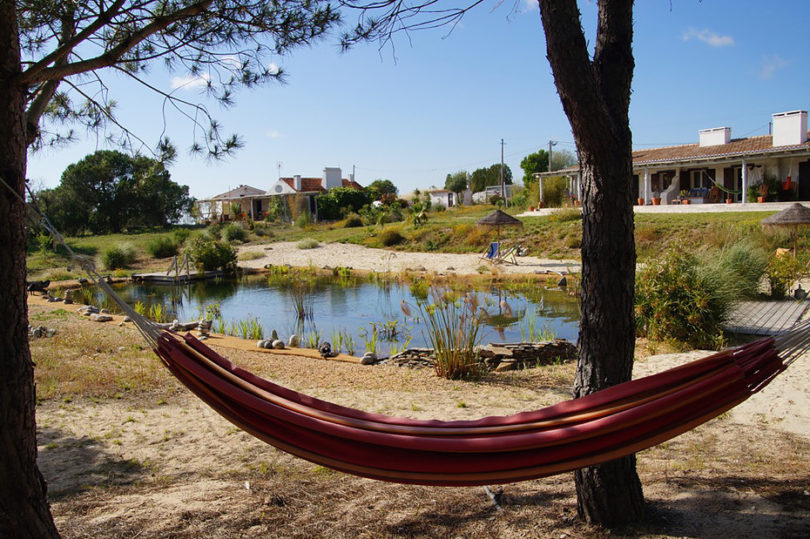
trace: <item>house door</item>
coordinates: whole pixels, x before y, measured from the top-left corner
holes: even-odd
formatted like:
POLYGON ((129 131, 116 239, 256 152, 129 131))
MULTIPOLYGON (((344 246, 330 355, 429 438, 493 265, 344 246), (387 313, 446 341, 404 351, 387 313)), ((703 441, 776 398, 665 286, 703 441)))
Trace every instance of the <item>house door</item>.
POLYGON ((798 200, 806 201, 810 199, 810 160, 799 163, 798 190, 798 200))

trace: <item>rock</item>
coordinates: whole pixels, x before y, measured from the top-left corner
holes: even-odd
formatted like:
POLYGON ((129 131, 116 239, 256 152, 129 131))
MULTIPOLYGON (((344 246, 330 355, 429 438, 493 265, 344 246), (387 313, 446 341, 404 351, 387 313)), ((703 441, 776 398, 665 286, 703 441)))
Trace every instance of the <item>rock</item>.
POLYGON ((58 331, 54 328, 50 328, 46 330, 46 336, 49 337, 53 337, 57 332, 58 331))
POLYGON ((361 359, 361 364, 364 365, 369 365, 373 364, 377 362, 377 356, 374 352, 370 352, 370 351, 365 353, 361 359))
POLYGON ((322 357, 325 358, 332 357, 336 355, 332 352, 332 348, 331 343, 327 342, 323 342, 319 345, 318 350, 322 357))
POLYGON ((272 343, 273 345, 273 341, 269 339, 263 341, 264 343, 264 344, 263 348, 267 349, 271 349, 273 348, 272 343))
POLYGON ((110 314, 110 310, 109 312, 107 309, 102 308, 99 312, 103 314, 110 314))
POLYGON ((278 335, 276 330, 274 328, 271 332, 271 334, 270 339, 274 341, 277 340, 278 340, 278 335))
POLYGON ((298 335, 294 334, 289 337, 288 344, 289 347, 298 347, 300 343, 300 339, 298 335))
POLYGON ((132 322, 132 319, 128 316, 124 316, 123 320, 121 321, 126 322, 132 322))
POLYGON ((74 303, 72 299, 70 297, 66 297, 64 300, 64 303, 67 305, 72 304, 74 303))
POLYGON ((283 341, 279 339, 277 339, 272 342, 272 348, 275 349, 284 349, 285 345, 283 341))
POLYGON ((495 372, 501 372, 508 371, 516 369, 516 362, 513 360, 509 360, 507 361, 501 361, 495 369, 495 372))
POLYGON ((448 266, 446 269, 446 271, 455 271, 455 267, 451 266, 448 266))
POLYGON ((563 288, 567 286, 567 281, 566 277, 563 277, 558 281, 557 286, 563 288))
POLYGON ((90 314, 99 313, 99 309, 97 307, 90 305, 85 305, 76 310, 78 311, 76 312, 81 312, 81 313, 86 315, 90 314))
POLYGON ((267 340, 258 340, 257 343, 257 348, 264 349, 262 348, 267 348, 267 340))
POLYGON ((107 322, 113 320, 113 317, 107 314, 103 314, 93 313, 94 314, 90 314, 90 318, 92 321, 101 322, 107 322))
POLYGON ((208 335, 204 334, 201 334, 199 338, 200 341, 203 341, 208 339, 209 338, 208 335))

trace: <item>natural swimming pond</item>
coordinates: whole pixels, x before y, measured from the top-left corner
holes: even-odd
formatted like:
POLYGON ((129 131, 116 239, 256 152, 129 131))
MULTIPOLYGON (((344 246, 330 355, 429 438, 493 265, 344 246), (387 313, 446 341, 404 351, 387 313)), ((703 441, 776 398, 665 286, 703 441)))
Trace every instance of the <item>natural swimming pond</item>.
MULTIPOLYGON (((285 342, 291 334, 300 335, 303 347, 327 340, 347 352, 362 353, 374 342, 377 354, 388 355, 406 348, 426 346, 426 323, 417 305, 417 296, 423 296, 428 288, 424 280, 407 283, 394 280, 341 277, 314 277, 292 272, 284 275, 254 276, 197 282, 182 286, 134 283, 115 285, 116 293, 131 305, 141 304, 140 308, 148 314, 157 305, 165 321, 177 319, 183 322, 199 319, 205 310, 218 311, 220 317, 214 321, 213 331, 238 335, 244 332, 248 319, 254 328, 260 324, 266 339, 274 329, 285 342), (401 307, 404 302, 410 306, 410 316, 406 316, 401 307)), ((459 294, 473 293, 487 314, 480 332, 482 343, 540 340, 549 336, 576 341, 579 318, 578 300, 559 289, 544 289, 542 281, 472 289, 467 285, 454 287, 459 294)))

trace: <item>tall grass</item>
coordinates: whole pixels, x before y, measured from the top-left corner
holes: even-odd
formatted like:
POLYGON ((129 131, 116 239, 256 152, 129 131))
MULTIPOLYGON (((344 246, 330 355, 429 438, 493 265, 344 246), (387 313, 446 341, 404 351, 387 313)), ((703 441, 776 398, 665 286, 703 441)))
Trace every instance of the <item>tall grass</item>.
MULTIPOLYGON (((481 367, 475 349, 479 342, 480 332, 486 313, 479 305, 477 295, 469 294, 461 295, 448 289, 432 288, 430 294, 430 302, 421 300, 417 303, 423 319, 427 322, 428 329, 425 336, 433 348, 436 357, 435 368, 437 375, 449 379, 459 379, 479 376, 481 367)), ((410 317, 410 310, 407 305, 403 305, 403 312, 410 317)))
POLYGON ((519 327, 522 341, 527 342, 540 342, 552 340, 556 338, 556 333, 546 321, 543 325, 538 327, 537 315, 535 310, 529 310, 525 316, 520 322, 519 327))

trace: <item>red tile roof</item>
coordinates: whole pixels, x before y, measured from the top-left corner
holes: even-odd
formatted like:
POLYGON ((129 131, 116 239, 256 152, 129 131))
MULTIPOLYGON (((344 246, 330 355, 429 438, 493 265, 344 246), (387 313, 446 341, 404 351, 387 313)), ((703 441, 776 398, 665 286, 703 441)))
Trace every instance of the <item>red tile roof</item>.
POLYGON ((363 188, 360 184, 355 181, 346 179, 342 179, 342 186, 345 188, 352 188, 358 190, 362 190, 363 188))
MULTIPOLYGON (((298 192, 326 192, 322 185, 322 178, 307 178, 301 177, 301 188, 298 192)), ((294 186, 294 178, 290 177, 286 178, 281 178, 281 180, 288 184, 291 188, 295 189, 294 186)))

